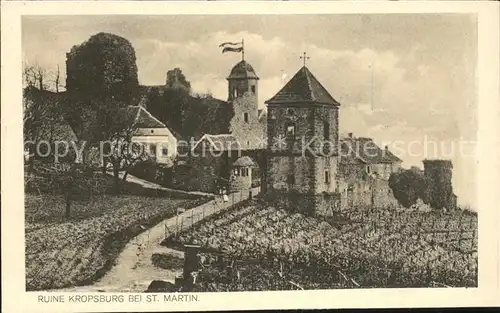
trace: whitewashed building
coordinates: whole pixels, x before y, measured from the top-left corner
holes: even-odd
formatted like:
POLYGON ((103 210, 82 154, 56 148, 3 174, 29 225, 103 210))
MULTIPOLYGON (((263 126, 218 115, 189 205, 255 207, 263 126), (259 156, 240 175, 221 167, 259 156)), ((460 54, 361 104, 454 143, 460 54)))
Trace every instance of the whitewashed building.
POLYGON ((177 139, 167 127, 167 126, 152 115, 143 106, 130 106, 126 108, 128 112, 133 118, 133 128, 135 129, 131 140, 132 142, 144 144, 144 147, 156 163, 169 166, 173 164, 173 160, 177 157, 177 139))

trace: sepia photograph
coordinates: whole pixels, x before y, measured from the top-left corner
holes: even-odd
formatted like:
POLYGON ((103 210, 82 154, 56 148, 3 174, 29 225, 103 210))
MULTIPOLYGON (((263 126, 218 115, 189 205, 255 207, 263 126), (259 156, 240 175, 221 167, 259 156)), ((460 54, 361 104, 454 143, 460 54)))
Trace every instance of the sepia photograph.
POLYGON ((489 9, 489 3, 425 7, 407 3, 375 5, 292 3, 229 3, 161 2, 63 3, 9 4, 2 14, 2 61, 2 108, 2 257, 2 281, 13 287, 4 294, 14 311, 171 311, 289 309, 484 306, 498 302, 499 263, 498 210, 500 176, 498 51, 498 14, 489 9))
POLYGON ((22 25, 25 180, 26 290, 40 290, 136 292, 305 290, 310 289, 436 287, 477 287, 477 215, 474 146, 477 131, 476 104, 477 17, 470 14, 432 14, 392 15, 368 14, 364 15, 216 16, 23 16, 22 25))

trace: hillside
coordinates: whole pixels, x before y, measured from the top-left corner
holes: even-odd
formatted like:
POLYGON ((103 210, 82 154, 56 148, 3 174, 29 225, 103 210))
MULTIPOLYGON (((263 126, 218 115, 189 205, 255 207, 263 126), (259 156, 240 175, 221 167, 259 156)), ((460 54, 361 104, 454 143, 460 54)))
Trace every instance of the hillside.
POLYGON ((404 210, 395 211, 379 210, 354 212, 344 215, 344 220, 322 220, 252 202, 247 205, 211 218, 183 234, 163 243, 172 246, 182 244, 200 244, 207 261, 200 274, 201 290, 210 291, 268 290, 301 288, 308 289, 398 287, 441 287, 445 286, 464 287, 477 286, 477 215, 466 212, 450 214, 404 210))

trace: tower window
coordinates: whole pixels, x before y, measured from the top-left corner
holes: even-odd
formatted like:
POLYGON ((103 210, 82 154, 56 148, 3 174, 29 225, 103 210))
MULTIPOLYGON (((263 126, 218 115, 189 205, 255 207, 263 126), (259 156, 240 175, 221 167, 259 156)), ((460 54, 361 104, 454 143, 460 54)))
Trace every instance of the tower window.
POLYGON ((248 117, 248 113, 244 113, 244 122, 247 123, 248 123, 249 118, 248 117))
POLYGON ((328 122, 326 121, 324 121, 323 126, 324 139, 327 140, 331 139, 330 138, 330 127, 328 122))
POLYGON ((325 184, 329 184, 330 182, 330 174, 329 170, 325 170, 325 184))
POLYGON ((256 90, 255 85, 252 85, 251 88, 252 93, 255 94, 256 90))
POLYGON ((368 164, 368 166, 366 166, 366 171, 369 175, 371 172, 371 168, 368 164))
POLYGON ((249 169, 245 167, 243 168, 241 168, 241 176, 245 177, 249 176, 249 169))
POLYGON ((233 88, 233 97, 237 97, 238 96, 237 92, 237 88, 233 88))
POLYGON ((288 123, 286 126, 286 137, 289 138, 294 138, 295 136, 295 124, 291 123, 288 123))

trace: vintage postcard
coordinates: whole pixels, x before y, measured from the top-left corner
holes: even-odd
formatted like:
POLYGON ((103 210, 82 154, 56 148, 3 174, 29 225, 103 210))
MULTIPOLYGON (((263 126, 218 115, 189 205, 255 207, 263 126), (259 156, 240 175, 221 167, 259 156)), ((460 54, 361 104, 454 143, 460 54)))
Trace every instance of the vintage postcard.
POLYGON ((313 2, 293 3, 79 3, 2 3, 2 252, 2 276, 10 311, 177 311, 297 308, 483 306, 495 304, 499 296, 498 185, 500 181, 498 71, 498 9, 490 3, 371 3, 365 4, 313 2))

